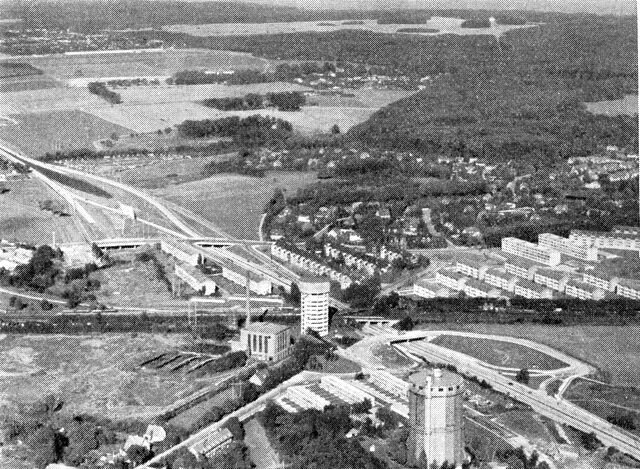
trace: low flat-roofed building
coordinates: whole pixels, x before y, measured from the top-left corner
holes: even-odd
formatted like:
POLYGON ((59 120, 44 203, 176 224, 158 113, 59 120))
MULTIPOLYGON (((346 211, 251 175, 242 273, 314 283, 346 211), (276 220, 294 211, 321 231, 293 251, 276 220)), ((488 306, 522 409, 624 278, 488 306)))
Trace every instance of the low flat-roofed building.
POLYGON ((570 279, 566 285, 565 292, 567 295, 575 298, 591 300, 601 300, 605 298, 607 291, 576 279, 570 279))
POLYGON ((490 266, 486 261, 478 259, 473 259, 465 257, 457 260, 456 263, 456 271, 463 274, 476 279, 482 280, 486 271, 490 266))
POLYGON ((640 300, 640 281, 631 279, 620 279, 617 285, 616 289, 616 293, 621 296, 627 298, 636 300, 640 300))
POLYGON ((504 252, 520 256, 548 266, 556 266, 560 264, 561 260, 561 255, 557 250, 545 248, 529 242, 517 238, 507 237, 502 239, 502 243, 501 247, 504 252))
POLYGON ((453 291, 446 287, 434 282, 429 282, 425 280, 420 280, 414 284, 413 289, 413 294, 422 298, 445 298, 453 296, 453 291))
POLYGON ((530 280, 524 279, 520 279, 515 283, 514 293, 518 296, 531 299, 553 299, 553 291, 549 288, 535 283, 530 280))
POLYGON ((536 283, 560 292, 564 291, 567 283, 573 276, 566 272, 548 269, 538 269, 535 274, 533 281, 536 283))
POLYGON ((477 298, 498 298, 502 296, 502 293, 500 289, 494 286, 488 284, 476 279, 470 279, 465 282, 463 290, 466 295, 470 297, 477 298))
POLYGON ((223 428, 214 432, 210 432, 205 438, 200 440, 189 449, 197 457, 203 455, 207 457, 211 457, 229 445, 233 439, 233 436, 229 429, 223 428))
POLYGON ((466 281, 470 280, 470 278, 464 275, 459 273, 452 270, 441 270, 436 273, 436 281, 446 287, 456 291, 460 291, 464 289, 464 285, 466 281))
POLYGON ((521 278, 533 281, 534 276, 537 270, 543 267, 543 265, 520 256, 512 255, 507 255, 504 266, 507 272, 517 276, 521 278))
POLYGON ((198 268, 186 263, 175 263, 175 272, 176 276, 185 282, 196 291, 205 295, 215 294, 217 285, 214 280, 208 277, 199 270, 198 268))
POLYGON ((565 238, 549 233, 543 233, 538 236, 538 245, 548 249, 554 249, 565 255, 587 261, 598 261, 598 249, 581 243, 578 243, 567 238, 565 238))
POLYGON ((491 268, 486 271, 484 275, 483 281, 488 284, 510 292, 514 292, 515 288, 515 284, 519 277, 514 274, 508 272, 502 268, 491 268))
POLYGON ((223 265, 222 273, 223 277, 245 288, 247 281, 247 274, 249 277, 249 290, 259 295, 270 295, 272 290, 272 285, 270 281, 236 265, 231 263, 223 265))
POLYGON ((243 349, 247 351, 251 356, 260 360, 270 362, 276 362, 285 358, 290 354, 291 348, 291 327, 267 322, 253 322, 241 330, 240 343, 243 349))
POLYGON ((604 270, 598 269, 594 269, 589 271, 584 272, 583 277, 583 281, 594 286, 610 292, 615 292, 620 279, 611 275, 610 273, 604 270))
POLYGON ((196 266, 201 258, 201 256, 197 249, 184 241, 166 240, 161 240, 160 247, 162 251, 185 263, 196 266))

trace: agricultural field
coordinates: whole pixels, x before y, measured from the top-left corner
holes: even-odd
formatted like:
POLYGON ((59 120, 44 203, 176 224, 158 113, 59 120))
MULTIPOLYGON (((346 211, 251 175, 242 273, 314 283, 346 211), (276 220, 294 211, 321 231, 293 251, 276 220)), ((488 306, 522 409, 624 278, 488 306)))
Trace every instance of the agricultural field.
POLYGON ((209 220, 226 232, 233 236, 245 239, 258 239, 258 230, 264 206, 277 188, 283 188, 292 195, 298 189, 316 181, 316 175, 312 172, 303 173, 295 172, 269 172, 265 178, 256 178, 233 174, 225 174, 215 175, 209 178, 154 190, 153 194, 182 206, 196 213, 209 220))
POLYGON ((105 334, 98 336, 38 335, 0 335, 0 407, 8 411, 20 405, 38 401, 48 394, 58 395, 65 403, 65 412, 97 414, 104 417, 117 419, 135 417, 143 418, 156 414, 165 406, 180 398, 188 396, 202 384, 199 380, 182 373, 161 372, 154 370, 139 369, 139 365, 145 358, 173 350, 187 343, 189 339, 179 335, 164 336, 151 334, 105 334))
POLYGON ((589 363, 598 368, 602 379, 607 382, 619 386, 640 386, 640 376, 637 372, 640 367, 640 342, 636 339, 640 333, 640 326, 636 325, 616 326, 555 326, 532 324, 469 324, 446 323, 434 325, 420 325, 419 329, 460 330, 486 334, 494 334, 524 338, 553 347, 574 357, 589 363))
POLYGON ((633 116, 638 114, 638 95, 626 95, 625 97, 617 100, 590 102, 585 103, 588 111, 594 114, 598 114, 610 116, 625 115, 633 116))
POLYGON ((415 29, 419 26, 428 30, 437 30, 437 32, 419 32, 411 34, 451 34, 468 35, 487 34, 500 35, 512 29, 531 27, 536 25, 497 25, 492 28, 462 28, 461 24, 465 21, 457 18, 434 17, 420 25, 412 24, 378 24, 376 19, 363 20, 361 24, 354 24, 348 20, 327 22, 321 21, 266 23, 220 23, 197 25, 174 25, 163 27, 167 31, 183 33, 195 36, 224 36, 277 34, 303 32, 328 32, 340 30, 362 30, 390 34, 405 34, 398 31, 407 28, 415 29))
POLYGON ((391 103, 410 96, 416 93, 415 91, 387 89, 362 88, 358 89, 348 90, 345 95, 321 94, 315 94, 308 97, 308 103, 322 107, 344 107, 367 108, 381 108, 391 103))
POLYGON ((241 68, 268 68, 272 62, 265 59, 257 58, 245 53, 199 49, 159 49, 152 50, 103 53, 79 53, 49 56, 25 57, 20 59, 39 69, 43 70, 45 74, 61 80, 86 78, 146 77, 169 76, 178 71, 188 69, 204 69, 214 71, 222 71, 241 68))
POLYGON ((28 243, 50 243, 55 231, 58 242, 76 242, 84 240, 82 234, 72 216, 61 216, 54 215, 50 212, 39 209, 38 202, 48 199, 67 205, 63 199, 41 182, 34 179, 24 180, 6 184, 10 191, 0 194, 0 238, 28 243))
POLYGON ((9 116, 17 123, 0 126, 0 138, 10 142, 24 152, 35 157, 43 156, 46 152, 83 148, 93 148, 93 142, 102 138, 107 137, 113 133, 119 134, 131 131, 124 127, 111 123, 87 113, 77 110, 54 111, 22 114, 9 116))
POLYGON ((555 370, 568 365, 548 355, 528 347, 508 342, 479 338, 448 335, 440 335, 431 341, 432 344, 463 353, 492 365, 519 369, 524 368, 544 370, 555 370))

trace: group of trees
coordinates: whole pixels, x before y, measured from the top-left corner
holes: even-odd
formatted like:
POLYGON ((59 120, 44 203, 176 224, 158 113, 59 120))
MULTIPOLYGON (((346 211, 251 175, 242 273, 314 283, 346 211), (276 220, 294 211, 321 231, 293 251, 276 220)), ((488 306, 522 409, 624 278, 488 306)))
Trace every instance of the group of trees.
POLYGON ((255 177, 265 177, 266 173, 265 169, 254 165, 254 153, 250 150, 244 148, 239 150, 237 154, 233 157, 225 160, 215 160, 205 164, 202 169, 202 173, 206 178, 216 174, 227 173, 232 173, 255 177))
POLYGON ((508 469, 550 469, 550 466, 544 461, 540 461, 539 454, 535 451, 532 452, 530 456, 527 456, 522 447, 515 449, 497 450, 495 456, 498 460, 507 464, 508 469))
POLYGON ((276 92, 264 94, 250 93, 242 97, 209 98, 202 101, 203 105, 225 111, 240 110, 250 110, 263 109, 267 107, 275 107, 281 111, 299 111, 301 107, 305 105, 306 101, 306 97, 303 93, 294 91, 276 92))
POLYGON ((87 86, 90 93, 100 96, 110 104, 120 104, 122 101, 120 94, 108 89, 107 85, 102 82, 90 82, 87 86))
POLYGON ((177 126, 181 135, 191 138, 224 137, 231 137, 238 143, 250 145, 258 145, 272 140, 277 141, 284 140, 291 135, 293 128, 290 123, 281 119, 267 116, 254 115, 245 118, 241 118, 236 116, 210 120, 210 119, 196 121, 192 120, 186 120, 177 126))
POLYGON ((48 288, 55 284, 55 281, 60 272, 59 263, 63 256, 62 251, 58 248, 54 249, 47 245, 42 245, 35 250, 33 256, 26 264, 18 265, 12 273, 0 268, 0 283, 20 288, 31 288, 43 293, 48 288))

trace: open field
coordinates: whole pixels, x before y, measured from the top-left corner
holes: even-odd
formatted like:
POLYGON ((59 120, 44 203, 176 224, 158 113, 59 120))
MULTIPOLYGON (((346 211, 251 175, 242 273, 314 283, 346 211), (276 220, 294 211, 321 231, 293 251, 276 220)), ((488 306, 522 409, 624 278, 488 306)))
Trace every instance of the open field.
POLYGON ((0 138, 12 143, 26 153, 37 157, 56 150, 65 150, 83 148, 93 148, 93 142, 99 139, 107 137, 113 133, 119 134, 131 131, 123 127, 78 110, 70 111, 56 111, 37 113, 31 113, 10 116, 18 123, 0 126, 0 138))
MULTIPOLYGON (((640 426, 640 395, 638 387, 616 387, 597 383, 582 379, 576 379, 569 387, 565 393, 564 397, 579 406, 605 419, 612 415, 628 414, 634 417, 637 425, 640 426)), ((640 427, 636 432, 640 435, 640 427)))
POLYGON ((548 430, 545 424, 538 420, 537 415, 528 410, 514 410, 516 411, 505 412, 497 418, 497 422, 501 423, 514 432, 525 437, 529 441, 537 443, 543 446, 553 443, 555 439, 548 430))
POLYGON ((116 77, 140 77, 164 75, 171 75, 178 71, 188 69, 204 69, 214 71, 220 71, 243 68, 266 68, 272 63, 268 60, 254 57, 249 54, 236 52, 199 49, 161 49, 157 50, 133 51, 94 54, 90 53, 68 54, 45 56, 33 56, 20 59, 42 70, 45 74, 61 79, 116 77))
POLYGON ((460 26, 464 20, 456 18, 434 17, 420 25, 412 24, 378 24, 376 19, 363 20, 361 24, 344 24, 348 20, 326 22, 320 21, 269 23, 221 23, 197 25, 173 25, 162 28, 168 31, 185 33, 196 36, 226 36, 275 34, 305 32, 328 32, 340 30, 365 30, 380 33, 397 34, 399 29, 420 27, 437 30, 437 33, 425 32, 413 33, 422 35, 447 34, 473 35, 482 34, 500 35, 512 29, 534 27, 535 25, 514 26, 510 25, 497 25, 492 28, 464 28, 460 26))
POLYGON ((621 115, 627 115, 632 116, 638 114, 638 95, 626 95, 625 97, 617 100, 593 102, 585 103, 588 111, 595 114, 601 114, 610 116, 621 115))
POLYGON ((155 190, 153 194, 187 208, 209 220, 226 232, 236 237, 248 239, 258 239, 258 228, 265 203, 269 200, 276 188, 283 188, 292 195, 298 189, 316 181, 316 175, 312 172, 301 173, 297 172, 269 172, 265 178, 255 178, 233 174, 222 174, 213 176, 209 178, 155 190))
POLYGON ((474 324, 441 323, 432 325, 420 325, 418 329, 455 330, 461 330, 479 333, 520 337, 551 346, 572 356, 585 361, 598 368, 605 379, 615 385, 626 386, 640 386, 640 376, 637 372, 640 367, 640 343, 637 339, 640 329, 639 325, 615 326, 555 326, 531 324, 474 324))
POLYGON ((546 370, 555 370, 568 365, 550 356, 536 350, 517 344, 493 340, 469 337, 442 335, 432 339, 431 343, 466 354, 492 365, 514 368, 524 368, 546 370))
POLYGON ((346 91, 346 93, 355 96, 346 96, 326 94, 311 95, 308 99, 309 103, 317 105, 321 107, 346 107, 381 108, 391 103, 412 95, 416 93, 415 91, 387 89, 360 88, 346 91))
POLYGON ((105 334, 100 336, 28 335, 9 335, 0 337, 0 405, 12 408, 16 405, 34 403, 48 394, 58 394, 65 403, 65 411, 72 413, 88 413, 110 418, 144 417, 157 413, 161 407, 190 394, 200 385, 200 381, 183 373, 173 373, 139 369, 138 365, 147 357, 173 350, 188 340, 179 335, 166 336, 147 334, 105 334))
POLYGON ((0 238, 29 243, 51 243, 52 233, 55 232, 58 242, 72 242, 83 241, 82 235, 72 216, 61 217, 39 209, 38 202, 48 199, 54 200, 66 205, 63 199, 45 185, 37 180, 32 179, 7 184, 9 191, 0 195, 0 238))

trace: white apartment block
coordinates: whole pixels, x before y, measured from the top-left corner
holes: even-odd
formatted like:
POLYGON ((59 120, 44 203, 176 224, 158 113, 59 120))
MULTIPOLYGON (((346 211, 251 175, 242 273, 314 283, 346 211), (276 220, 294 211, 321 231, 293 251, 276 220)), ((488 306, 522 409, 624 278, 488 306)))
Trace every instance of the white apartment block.
POLYGON ((619 232, 598 232, 578 230, 572 230, 569 239, 575 242, 602 249, 608 249, 625 250, 640 251, 640 236, 631 233, 619 232))
POLYGON ((378 269, 375 263, 364 258, 364 257, 356 255, 340 249, 332 244, 326 243, 324 246, 324 250, 325 256, 335 259, 341 256, 344 260, 345 265, 353 268, 362 269, 366 271, 369 276, 373 275, 378 269))
POLYGON ((567 238, 565 238, 549 233, 543 233, 538 236, 538 245, 544 248, 556 250, 565 255, 587 261, 598 261, 598 249, 581 243, 577 243, 567 238))
POLYGON ((565 292, 569 296, 581 299, 594 300, 600 300, 604 299, 606 295, 606 291, 604 290, 589 284, 575 279, 572 279, 567 282, 565 292))
POLYGON ((486 271, 490 266, 486 262, 477 260, 467 259, 459 259, 456 263, 456 271, 463 274, 476 279, 482 280, 486 271))
POLYGON ((607 291, 611 292, 615 292, 620 280, 619 278, 613 277, 608 273, 598 270, 591 270, 593 271, 588 271, 583 274, 583 281, 589 284, 607 291))
POLYGON ((339 283, 342 289, 348 288, 353 282, 349 276, 335 270, 318 260, 308 255, 298 252, 294 252, 285 247, 272 244, 271 249, 272 256, 299 268, 318 276, 325 276, 339 283))
POLYGON ((195 267, 191 266, 190 264, 184 263, 180 264, 176 263, 175 268, 175 272, 176 276, 185 282, 196 291, 205 295, 210 295, 215 293, 217 285, 214 280, 208 277, 195 267))
POLYGON ((194 266, 198 265, 198 261, 201 257, 198 251, 191 245, 185 242, 170 240, 162 240, 160 244, 161 250, 165 253, 187 264, 194 266))
POLYGON ((539 264, 519 256, 514 256, 510 255, 505 262, 504 266, 507 272, 521 278, 533 281, 533 279, 537 270, 543 266, 539 264))
POLYGON ((471 279, 457 272, 449 270, 441 270, 436 273, 436 282, 437 282, 452 290, 458 291, 462 291, 464 288, 464 284, 471 279))
POLYGON ((529 280, 524 279, 520 279, 515 283, 514 293, 519 296, 530 299, 553 299, 553 291, 547 287, 537 284, 529 280))
POLYGON ((492 268, 487 270, 484 274, 483 281, 488 284, 506 291, 510 292, 514 292, 516 283, 518 279, 518 276, 507 272, 501 268, 492 268))
POLYGON ((618 284, 616 288, 616 293, 621 296, 627 298, 636 300, 640 300, 640 281, 636 280, 626 279, 620 279, 618 284))
POLYGON ((571 275, 565 272, 546 269, 540 269, 535 273, 533 281, 538 284, 545 286, 553 290, 561 292, 565 290, 567 283, 572 277, 571 275))
POLYGON ((533 261, 550 266, 556 266, 560 264, 561 260, 560 252, 553 249, 548 249, 526 241, 516 238, 508 237, 502 239, 502 245, 501 247, 504 252, 520 256, 533 261))
POLYGON ((430 299, 433 298, 445 298, 453 296, 453 291, 443 286, 433 282, 429 282, 425 280, 420 280, 413 285, 413 294, 422 298, 430 299))
POLYGON ((247 274, 249 277, 249 290, 259 295, 270 295, 272 290, 272 285, 270 281, 236 265, 228 264, 223 266, 222 273, 223 277, 240 286, 245 287, 247 283, 247 274))
POLYGON ((329 329, 329 304, 330 282, 325 278, 307 278, 300 279, 299 286, 301 294, 301 333, 305 334, 308 330, 312 330, 316 332, 321 336, 327 336, 329 329))
POLYGON ((479 280, 474 279, 470 279, 465 282, 463 290, 466 295, 473 298, 498 298, 503 296, 500 289, 496 287, 487 284, 479 280))

